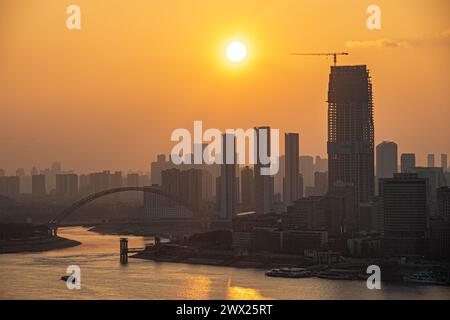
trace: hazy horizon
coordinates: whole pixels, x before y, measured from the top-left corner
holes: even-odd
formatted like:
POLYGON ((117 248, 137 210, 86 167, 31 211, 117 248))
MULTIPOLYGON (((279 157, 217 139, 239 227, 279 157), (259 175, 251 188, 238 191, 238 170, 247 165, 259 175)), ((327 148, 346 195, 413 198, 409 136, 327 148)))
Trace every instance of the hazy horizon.
POLYGON ((95 1, 77 0, 81 10, 81 30, 66 29, 66 8, 72 1, 20 1, 4 0, 0 5, 0 89, 0 112, 3 116, 0 131, 0 167, 11 173, 21 166, 28 171, 34 166, 44 170, 54 161, 62 162, 63 168, 81 172, 103 170, 147 170, 158 153, 168 154, 174 143, 170 141, 170 133, 177 128, 193 129, 193 120, 202 120, 205 128, 248 128, 265 125, 280 129, 280 148, 284 150, 283 132, 300 132, 300 154, 326 157, 327 123, 327 93, 329 69, 333 59, 291 56, 289 52, 349 52, 350 56, 338 57, 338 65, 366 64, 371 71, 374 99, 375 145, 386 139, 396 142, 400 153, 414 152, 418 165, 425 165, 427 153, 434 153, 437 166, 442 152, 450 155, 450 96, 448 92, 450 61, 449 1, 376 1, 382 11, 382 30, 376 31, 366 29, 366 7, 373 2, 352 0, 338 3, 322 0, 262 2, 258 1, 225 1, 161 2, 102 0, 95 1), (237 37, 248 45, 249 55, 247 61, 239 67, 232 66, 223 58, 224 44, 237 37))

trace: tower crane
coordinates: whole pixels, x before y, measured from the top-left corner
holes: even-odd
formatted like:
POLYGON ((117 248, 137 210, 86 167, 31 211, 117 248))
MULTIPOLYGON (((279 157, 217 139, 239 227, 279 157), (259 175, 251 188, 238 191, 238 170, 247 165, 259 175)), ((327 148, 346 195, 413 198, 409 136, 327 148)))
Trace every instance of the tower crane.
POLYGON ((336 66, 337 62, 337 55, 349 55, 349 53, 345 52, 334 52, 332 53, 291 53, 291 55, 308 55, 325 56, 333 56, 334 66, 336 66))

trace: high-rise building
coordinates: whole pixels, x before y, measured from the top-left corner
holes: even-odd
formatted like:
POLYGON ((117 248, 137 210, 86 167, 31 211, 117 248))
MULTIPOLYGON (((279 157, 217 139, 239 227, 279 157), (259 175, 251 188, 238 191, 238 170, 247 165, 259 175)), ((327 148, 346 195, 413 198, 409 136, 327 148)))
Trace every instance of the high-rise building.
POLYGON ((181 172, 179 169, 173 168, 171 169, 167 169, 162 171, 161 176, 161 188, 164 192, 177 196, 181 198, 181 190, 180 192, 181 184, 181 172))
POLYGON ((427 167, 435 167, 435 159, 434 154, 428 154, 427 157, 427 167))
POLYGON ((435 215, 437 208, 437 188, 441 187, 446 186, 446 181, 445 176, 441 168, 437 167, 416 167, 408 171, 412 173, 417 173, 418 177, 421 178, 427 179, 428 183, 428 192, 429 198, 428 202, 430 206, 430 213, 435 215))
POLYGON ((407 172, 415 167, 416 167, 416 163, 415 154, 413 153, 402 153, 401 156, 401 173, 407 173, 407 172))
POLYGON ((234 134, 222 134, 222 150, 221 155, 222 159, 220 181, 220 191, 219 218, 222 219, 231 220, 236 213, 237 196, 236 173, 236 140, 234 134))
POLYGON ((111 188, 115 188, 122 187, 123 180, 122 177, 122 172, 120 171, 115 171, 114 173, 109 175, 109 187, 111 188))
POLYGON ((81 174, 79 177, 79 190, 80 194, 88 194, 92 192, 92 188, 90 180, 90 176, 86 174, 81 174))
POLYGON ((18 176, 4 176, 0 177, 0 193, 1 195, 10 196, 14 197, 19 195, 20 193, 20 180, 18 176))
MULTIPOLYGON (((144 192, 144 219, 146 220, 174 218, 193 218, 193 211, 181 206, 174 201, 163 196, 154 193, 148 192, 144 192)), ((158 188, 158 186, 154 186, 154 187, 158 188)))
MULTIPOLYGON (((213 193, 213 177, 210 171, 205 169, 201 169, 202 171, 202 200, 206 201, 211 202, 214 200, 213 193)), ((204 165, 203 168, 204 168, 208 165, 204 165)))
POLYGON ((279 160, 279 168, 278 172, 274 175, 273 174, 274 182, 274 193, 280 195, 283 199, 284 192, 285 186, 284 188, 285 178, 285 159, 286 159, 285 155, 280 155, 279 160))
POLYGON ((255 193, 254 179, 254 175, 253 171, 250 167, 246 166, 241 171, 241 203, 242 207, 248 209, 252 207, 254 207, 255 202, 254 191, 255 193))
POLYGON ((314 195, 320 196, 326 194, 328 190, 328 176, 327 172, 315 172, 314 175, 314 195))
POLYGON ((137 173, 128 173, 127 176, 127 186, 130 187, 138 187, 140 186, 139 179, 139 174, 137 173))
POLYGON ((450 218, 450 187, 441 187, 437 189, 437 203, 438 203, 437 207, 438 207, 437 213, 438 215, 449 216, 450 218))
POLYGON ((304 155, 306 156, 300 156, 299 159, 300 164, 299 168, 299 172, 303 175, 303 182, 305 187, 310 187, 314 186, 314 158, 311 156, 304 155))
POLYGON ((300 173, 298 176, 298 190, 299 198, 302 198, 304 195, 304 188, 303 175, 300 173))
POLYGON ((365 65, 358 66, 332 66, 329 78, 328 105, 328 162, 329 185, 331 189, 338 181, 354 184, 357 202, 367 202, 372 199, 374 192, 374 133, 372 89, 369 71, 365 65))
POLYGON ((194 214, 197 215, 199 214, 202 207, 202 170, 198 169, 189 169, 180 172, 180 197, 185 201, 195 210, 194 214))
POLYGON ((161 185, 161 173, 162 171, 170 168, 171 167, 169 162, 167 160, 166 162, 166 157, 164 154, 160 154, 158 155, 157 156, 157 161, 151 163, 151 167, 150 171, 151 177, 151 181, 152 185, 161 185))
POLYGON ((32 167, 31 171, 30 172, 31 175, 35 175, 39 174, 39 172, 37 168, 36 167, 32 167))
POLYGON ((376 150, 376 174, 377 178, 389 178, 393 177, 394 173, 397 173, 398 160, 397 155, 397 143, 389 141, 384 141, 377 145, 376 150))
POLYGON ((78 193, 78 176, 75 174, 70 173, 66 174, 56 174, 56 194, 61 195, 74 195, 78 193))
POLYGON ((327 172, 328 170, 328 159, 323 159, 319 156, 316 156, 315 158, 314 171, 317 172, 327 172))
POLYGON ((46 182, 45 180, 46 176, 42 174, 36 174, 32 175, 32 194, 35 196, 42 196, 46 194, 46 182))
MULTIPOLYGON (((448 167, 447 154, 441 154, 441 167, 444 173, 446 173, 448 171, 448 167)), ((446 182, 449 183, 450 183, 450 182, 446 182)))
POLYGON ((424 178, 419 178, 417 174, 409 173, 395 174, 393 178, 383 178, 379 181, 381 208, 383 212, 383 235, 384 249, 386 254, 423 254, 425 247, 425 240, 427 228, 427 217, 429 212, 428 197, 428 180, 424 178))
POLYGON ((283 192, 284 196, 284 204, 286 207, 293 204, 293 202, 299 198, 298 184, 299 166, 299 137, 298 133, 285 133, 285 167, 284 190, 283 192))
POLYGON ((274 188, 273 177, 269 175, 265 175, 261 174, 261 169, 270 167, 270 164, 264 164, 261 158, 261 154, 265 154, 268 158, 271 154, 270 133, 270 127, 256 127, 255 130, 256 134, 255 149, 256 159, 254 167, 255 185, 255 210, 256 214, 266 214, 271 212, 273 208, 274 188), (265 141, 261 138, 265 137, 265 141))
POLYGON ((446 260, 450 260, 450 187, 440 187, 437 191, 437 198, 438 206, 437 215, 431 216, 430 219, 430 241, 429 245, 431 257, 434 258, 446 260))
POLYGON ((110 188, 109 180, 110 172, 109 171, 105 171, 101 172, 89 173, 89 180, 92 192, 96 192, 108 189, 110 188))

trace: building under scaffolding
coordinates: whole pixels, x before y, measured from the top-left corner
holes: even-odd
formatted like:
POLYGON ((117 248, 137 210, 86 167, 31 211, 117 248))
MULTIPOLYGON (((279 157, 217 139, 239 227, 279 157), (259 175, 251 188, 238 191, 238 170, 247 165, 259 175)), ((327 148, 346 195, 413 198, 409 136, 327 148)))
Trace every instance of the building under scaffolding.
POLYGON ((328 139, 329 183, 331 189, 336 183, 353 184, 357 203, 368 202, 372 199, 374 191, 374 133, 372 88, 369 71, 365 65, 356 66, 332 66, 329 78, 328 105, 328 139))

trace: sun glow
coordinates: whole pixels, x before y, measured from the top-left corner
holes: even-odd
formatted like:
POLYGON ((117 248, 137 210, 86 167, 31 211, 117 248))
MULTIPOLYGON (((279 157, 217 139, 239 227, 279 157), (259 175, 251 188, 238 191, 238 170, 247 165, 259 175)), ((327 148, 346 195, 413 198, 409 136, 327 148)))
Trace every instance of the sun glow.
POLYGON ((243 42, 239 41, 233 41, 228 44, 226 51, 226 55, 228 59, 232 62, 236 62, 235 63, 243 61, 247 56, 248 52, 247 47, 243 42))

